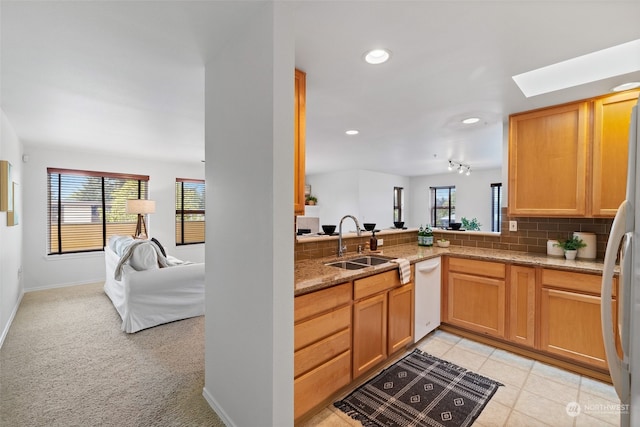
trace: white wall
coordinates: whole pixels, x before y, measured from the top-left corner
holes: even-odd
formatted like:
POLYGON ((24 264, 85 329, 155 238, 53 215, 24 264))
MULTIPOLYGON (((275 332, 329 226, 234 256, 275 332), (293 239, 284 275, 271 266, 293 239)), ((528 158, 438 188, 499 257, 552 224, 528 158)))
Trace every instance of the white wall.
POLYGON ((477 218, 481 225, 481 231, 491 231, 491 191, 490 184, 502 182, 502 168, 486 170, 474 170, 470 176, 453 172, 444 174, 411 177, 410 193, 411 207, 408 213, 408 223, 412 226, 426 225, 430 223, 430 187, 455 185, 456 189, 456 220, 464 217, 468 219, 477 218))
POLYGON ((24 206, 22 218, 24 226, 24 290, 30 290, 103 281, 105 276, 104 253, 98 252, 72 255, 47 255, 47 167, 149 175, 149 198, 156 201, 156 213, 149 215, 148 228, 150 237, 156 237, 165 247, 168 253, 181 259, 196 262, 204 262, 204 244, 175 247, 175 181, 176 177, 200 179, 204 179, 204 164, 199 161, 191 163, 176 163, 140 158, 128 158, 126 154, 110 156, 49 149, 25 144, 23 152, 29 156, 28 162, 23 164, 23 200, 24 206))
MULTIPOLYGON (((346 214, 354 215, 361 223, 366 222, 376 223, 376 229, 388 228, 393 226, 393 187, 403 187, 405 196, 404 208, 406 220, 408 210, 411 205, 410 192, 410 179, 406 177, 377 172, 362 170, 350 170, 323 174, 314 174, 306 176, 306 183, 312 186, 312 192, 318 199, 318 207, 313 209, 314 213, 320 216, 320 223, 338 225, 341 218, 346 214)), ((355 226, 352 221, 343 223, 343 230, 355 230, 355 226)))
POLYGON ((17 205, 14 207, 20 216, 18 225, 7 227, 7 212, 0 212, 0 348, 4 340, 23 294, 23 282, 20 270, 23 263, 22 238, 24 226, 24 205, 21 201, 24 190, 22 175, 23 165, 21 161, 22 145, 4 112, 0 109, 0 160, 8 160, 12 166, 12 181, 18 183, 17 205))
POLYGON ((246 13, 227 44, 205 68, 205 135, 207 191, 207 232, 208 240, 206 251, 205 334, 205 381, 204 396, 228 426, 293 426, 293 327, 294 253, 292 233, 293 211, 293 107, 294 57, 292 5, 287 2, 244 3, 251 13, 246 13))

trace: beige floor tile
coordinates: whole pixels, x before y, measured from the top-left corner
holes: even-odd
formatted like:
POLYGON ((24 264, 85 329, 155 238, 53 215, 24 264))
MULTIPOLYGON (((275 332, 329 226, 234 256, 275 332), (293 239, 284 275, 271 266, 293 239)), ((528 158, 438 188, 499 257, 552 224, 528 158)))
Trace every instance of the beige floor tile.
POLYGON ((508 384, 503 385, 505 386, 499 386, 497 392, 493 396, 491 401, 495 401, 504 405, 511 407, 515 404, 520 393, 521 389, 515 386, 508 384))
POLYGON ((580 391, 578 398, 578 402, 581 407, 581 414, 588 415, 611 424, 619 424, 620 417, 619 410, 620 401, 618 400, 613 401, 600 396, 580 391))
POLYGON ((462 338, 456 335, 446 332, 442 331, 438 329, 433 332, 433 337, 449 342, 452 344, 455 344, 459 342, 462 338))
POLYGON ((522 369, 526 370, 530 370, 534 363, 535 362, 531 359, 500 349, 495 349, 495 351, 490 355, 490 359, 522 369))
POLYGON ((462 367, 472 371, 477 372, 479 368, 483 365, 487 358, 487 356, 483 356, 473 352, 462 349, 454 346, 441 357, 448 361, 456 364, 462 367))
POLYGON ((473 352, 483 356, 489 356, 494 352, 495 348, 491 346, 480 343, 464 338, 457 343, 456 346, 465 350, 473 352))
POLYGON ((578 388, 577 386, 562 384, 541 376, 531 373, 527 378, 523 387, 524 390, 540 396, 548 398, 559 404, 565 405, 571 402, 577 402, 578 388))
POLYGON ((619 424, 610 424, 603 421, 597 418, 584 414, 579 414, 575 420, 575 427, 606 427, 619 426, 619 424))
POLYGON ((525 381, 529 373, 527 370, 525 370, 510 366, 506 366, 502 363, 491 359, 487 359, 483 366, 482 366, 478 372, 479 373, 502 383, 509 384, 518 388, 521 388, 525 381))
POLYGON ((616 401, 619 400, 616 392, 614 388, 611 384, 605 383, 588 377, 582 376, 580 386, 580 390, 588 393, 600 396, 612 401, 616 401))
POLYGON ((536 361, 535 361, 533 366, 530 372, 537 375, 542 376, 557 382, 563 383, 568 385, 579 386, 580 382, 580 375, 571 372, 549 365, 536 361))
POLYGON ((573 427, 574 418, 568 415, 566 409, 566 405, 558 403, 546 398, 534 394, 524 390, 520 394, 520 395, 513 409, 523 414, 550 425, 558 427, 573 427))
POLYGON ((434 337, 427 340, 422 344, 420 345, 419 349, 439 358, 450 349, 454 346, 452 343, 439 339, 434 337))
POLYGON ((487 405, 481 413, 474 424, 479 424, 483 426, 504 426, 510 414, 511 408, 496 402, 492 399, 487 405))
POLYGON ((512 411, 505 425, 509 427, 548 427, 549 425, 538 420, 534 418, 528 416, 517 411, 512 411))
POLYGON ((326 408, 302 425, 302 427, 346 427, 350 425, 337 414, 333 411, 328 408, 326 408))

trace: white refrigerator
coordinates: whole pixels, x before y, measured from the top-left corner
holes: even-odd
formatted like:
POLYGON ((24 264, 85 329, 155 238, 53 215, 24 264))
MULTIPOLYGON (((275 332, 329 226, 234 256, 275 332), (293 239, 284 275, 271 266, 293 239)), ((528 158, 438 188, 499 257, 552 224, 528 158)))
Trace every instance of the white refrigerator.
POLYGON ((602 325, 606 355, 613 384, 621 402, 621 427, 640 426, 640 208, 640 186, 637 181, 640 176, 640 152, 638 148, 640 137, 637 103, 632 112, 629 136, 629 152, 626 199, 620 206, 613 223, 606 249, 603 276, 601 305, 602 325), (617 258, 620 266, 618 297, 618 327, 622 353, 622 358, 617 354, 613 327, 612 298, 612 281, 617 258))

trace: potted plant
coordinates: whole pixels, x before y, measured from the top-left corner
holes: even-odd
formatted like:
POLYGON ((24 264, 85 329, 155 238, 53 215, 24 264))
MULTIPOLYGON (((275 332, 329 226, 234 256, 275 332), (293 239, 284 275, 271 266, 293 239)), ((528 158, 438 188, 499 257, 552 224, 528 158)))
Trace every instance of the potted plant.
POLYGON ((572 236, 571 238, 563 240, 559 240, 555 246, 561 247, 564 251, 566 259, 571 260, 575 259, 578 249, 588 246, 583 242, 583 240, 576 236, 572 236))
POLYGON ((315 196, 309 195, 307 196, 306 197, 306 204, 311 206, 316 205, 317 201, 317 199, 315 196))

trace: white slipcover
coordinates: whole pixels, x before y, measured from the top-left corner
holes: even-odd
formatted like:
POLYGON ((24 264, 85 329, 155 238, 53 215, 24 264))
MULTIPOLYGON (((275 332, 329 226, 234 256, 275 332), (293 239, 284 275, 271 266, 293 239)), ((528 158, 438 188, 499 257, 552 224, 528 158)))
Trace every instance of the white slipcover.
POLYGON ((104 289, 122 319, 121 330, 130 333, 165 323, 197 316, 204 315, 204 263, 187 264, 141 271, 137 271, 127 264, 123 266, 122 280, 115 280, 114 274, 120 258, 111 248, 105 247, 106 278, 104 289))

